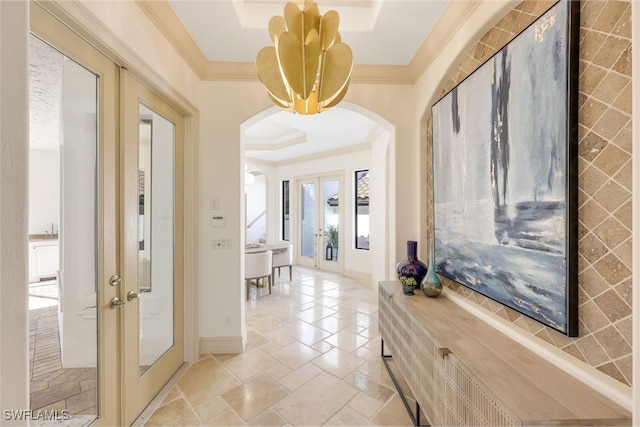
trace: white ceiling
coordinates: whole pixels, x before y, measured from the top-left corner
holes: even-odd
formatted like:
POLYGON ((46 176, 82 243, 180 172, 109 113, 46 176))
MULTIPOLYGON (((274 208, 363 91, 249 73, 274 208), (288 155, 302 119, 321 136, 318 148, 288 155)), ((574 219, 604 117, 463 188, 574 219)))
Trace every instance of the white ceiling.
MULTIPOLYGON (((446 0, 317 0, 322 15, 332 8, 338 11, 341 19, 339 28, 343 41, 352 48, 355 64, 382 65, 407 65, 449 2, 446 0)), ((369 142, 370 136, 378 131, 378 124, 358 113, 338 106, 315 116, 301 116, 275 109, 273 114, 246 128, 243 136, 246 157, 276 163, 315 155, 329 151, 344 150, 369 142)), ((253 62, 259 49, 272 43, 266 26, 273 15, 283 15, 284 0, 167 0, 170 5, 204 55, 211 61, 239 62, 253 62)), ((46 80, 56 75, 50 67, 60 68, 63 56, 37 40, 32 40, 31 88, 32 106, 32 146, 45 149, 57 146, 50 141, 52 135, 57 135, 56 129, 58 108, 50 108, 60 102, 60 93, 51 94, 52 83, 46 80)))
POLYGON ((245 144, 245 152, 247 157, 276 162, 291 159, 302 158, 322 152, 343 150, 347 147, 351 147, 369 143, 372 135, 376 135, 379 125, 359 113, 338 106, 319 114, 308 116, 295 114, 285 111, 278 111, 247 128, 243 136, 245 144))
MULTIPOLYGON (((407 65, 410 61, 447 5, 449 0, 317 0, 321 15, 334 8, 340 15, 339 30, 343 41, 352 48, 355 64, 384 65, 407 65)), ((285 0, 168 0, 171 6, 207 59, 214 61, 230 61, 253 62, 258 51, 263 47, 272 44, 267 27, 269 21, 273 15, 283 15, 285 0)))
MULTIPOLYGON (((411 60, 448 4, 448 0, 317 0, 321 15, 334 8, 340 15, 339 30, 343 41, 352 48, 355 64, 378 65, 407 65, 411 60)), ((254 62, 257 53, 262 47, 272 45, 267 26, 272 16, 283 15, 285 0, 167 0, 175 13, 207 59, 211 61, 254 62)), ((357 113, 338 107, 315 116, 301 116, 286 112, 278 112, 249 127, 243 136, 246 148, 245 155, 250 158, 279 162, 314 155, 325 151, 338 150, 366 142, 377 124, 357 113)))

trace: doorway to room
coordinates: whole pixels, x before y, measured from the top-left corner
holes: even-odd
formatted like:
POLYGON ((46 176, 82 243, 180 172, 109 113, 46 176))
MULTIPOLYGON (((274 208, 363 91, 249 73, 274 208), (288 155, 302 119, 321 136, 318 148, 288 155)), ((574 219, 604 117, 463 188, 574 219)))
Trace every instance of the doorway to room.
MULTIPOLYGON (((371 111, 344 100, 340 105, 318 115, 310 116, 298 115, 272 107, 257 113, 241 125, 240 133, 244 156, 241 160, 247 164, 249 173, 261 173, 267 177, 267 243, 286 240, 294 245, 294 264, 302 263, 298 219, 300 191, 296 180, 339 173, 342 180, 343 193, 339 199, 331 201, 333 209, 343 209, 344 213, 337 228, 329 232, 339 237, 337 252, 333 244, 327 252, 327 243, 318 253, 326 263, 327 253, 338 260, 328 265, 342 263, 340 272, 347 276, 377 280, 387 278, 394 273, 397 261, 395 245, 389 244, 395 237, 394 217, 395 201, 391 191, 395 186, 395 127, 383 118, 371 111), (357 195, 355 173, 363 170, 370 171, 371 179, 367 179, 367 193, 372 195, 367 210, 370 238, 355 235, 363 232, 362 221, 356 221, 356 216, 363 214, 357 195)), ((318 227, 311 234, 319 234, 318 227)))

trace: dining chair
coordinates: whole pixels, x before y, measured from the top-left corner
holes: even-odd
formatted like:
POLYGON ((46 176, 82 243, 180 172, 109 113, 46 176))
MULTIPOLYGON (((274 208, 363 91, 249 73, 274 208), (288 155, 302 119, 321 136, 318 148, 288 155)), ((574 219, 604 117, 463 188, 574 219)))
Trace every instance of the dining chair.
POLYGON ((269 294, 271 294, 272 276, 272 250, 267 250, 264 252, 249 254, 245 254, 245 279, 247 300, 249 300, 249 292, 252 281, 255 280, 257 288, 260 282, 267 278, 268 284, 269 294))
POLYGON ((275 270, 278 269, 278 277, 280 277, 280 268, 288 266, 289 270, 290 282, 292 279, 292 274, 293 252, 293 244, 290 244, 285 248, 281 250, 273 250, 272 273, 272 282, 275 278, 275 270))

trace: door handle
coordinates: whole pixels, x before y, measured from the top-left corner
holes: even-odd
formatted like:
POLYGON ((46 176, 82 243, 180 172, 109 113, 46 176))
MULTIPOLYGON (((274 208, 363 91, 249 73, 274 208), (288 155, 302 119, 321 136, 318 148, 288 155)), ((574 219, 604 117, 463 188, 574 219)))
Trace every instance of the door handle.
POLYGON ((121 308, 125 303, 126 305, 126 301, 121 300, 117 297, 113 297, 110 302, 110 308, 114 309, 119 308, 121 308))
POLYGON ((136 291, 132 290, 127 293, 127 301, 131 301, 139 297, 139 295, 136 291))

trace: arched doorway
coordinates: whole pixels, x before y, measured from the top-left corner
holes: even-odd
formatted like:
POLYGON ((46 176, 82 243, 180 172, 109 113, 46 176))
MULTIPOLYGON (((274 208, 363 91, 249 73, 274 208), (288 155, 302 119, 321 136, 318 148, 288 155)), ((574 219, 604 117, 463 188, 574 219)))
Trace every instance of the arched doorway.
MULTIPOLYGON (((395 215, 395 200, 389 190, 395 187, 395 163, 392 159, 395 151, 395 127, 376 113, 353 103, 343 102, 340 106, 316 116, 302 116, 284 112, 276 107, 271 107, 256 114, 241 125, 241 140, 244 163, 249 165, 248 170, 265 175, 267 179, 267 202, 266 219, 268 240, 279 241, 283 239, 283 184, 291 190, 286 200, 291 204, 291 214, 296 215, 293 207, 299 204, 294 186, 296 179, 324 176, 328 174, 342 175, 345 204, 340 221, 340 254, 344 257, 341 271, 344 275, 377 281, 394 277, 395 254, 395 230, 393 226, 395 215), (357 248, 355 224, 356 212, 356 173, 364 170, 369 170, 368 190, 370 194, 370 244, 368 249, 357 248)), ((293 216, 290 220, 290 239, 295 243, 299 238, 300 225, 293 216)), ((293 252, 300 254, 299 248, 293 252)), ((333 203, 338 203, 334 196, 333 203)))

